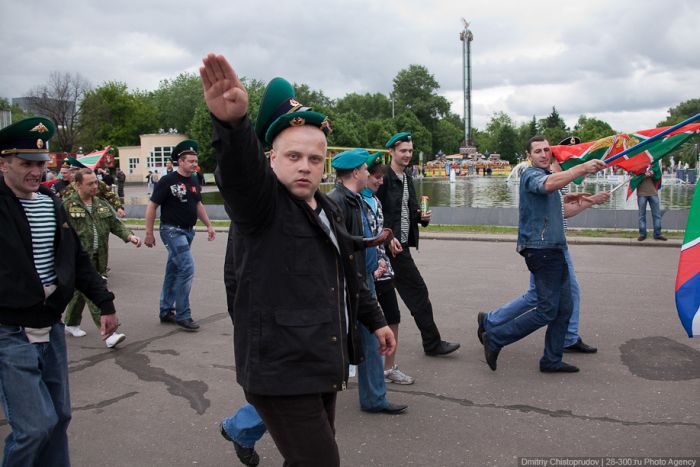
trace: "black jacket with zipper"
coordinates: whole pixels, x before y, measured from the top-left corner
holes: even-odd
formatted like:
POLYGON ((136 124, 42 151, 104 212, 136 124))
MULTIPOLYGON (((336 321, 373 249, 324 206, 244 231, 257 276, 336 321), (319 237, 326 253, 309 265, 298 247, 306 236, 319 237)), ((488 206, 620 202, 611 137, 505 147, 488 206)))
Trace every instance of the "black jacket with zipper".
POLYGON ((362 359, 357 324, 358 319, 373 332, 386 324, 381 310, 364 283, 357 278, 354 264, 355 250, 362 247, 361 239, 347 234, 338 205, 317 190, 315 201, 326 213, 339 245, 339 251, 324 230, 317 216, 306 202, 293 196, 271 170, 247 116, 238 126, 232 127, 213 118, 213 144, 217 162, 217 180, 232 219, 234 252, 228 256, 227 270, 236 276, 226 281, 237 288, 233 294, 234 349, 237 380, 246 391, 254 394, 279 396, 334 392, 346 388, 349 363, 359 363, 362 359), (347 297, 347 321, 345 302, 347 297))
MULTIPOLYGON (((377 198, 381 201, 384 217, 384 227, 392 229, 396 238, 401 238, 401 203, 403 196, 403 183, 390 166, 388 166, 383 181, 377 192, 377 198)), ((429 224, 422 221, 412 177, 405 171, 408 188, 409 235, 407 245, 413 247, 418 247, 419 235, 418 223, 420 223, 425 227, 429 224)))
POLYGON ((30 225, 20 201, 6 184, 4 178, 0 177, 0 238, 2 242, 2 252, 0 256, 0 324, 33 327, 47 327, 59 321, 64 310, 73 295, 76 288, 82 292, 102 310, 102 314, 113 314, 115 310, 113 305, 114 295, 107 289, 104 281, 96 271, 89 258, 82 248, 75 232, 66 222, 66 214, 60 202, 50 190, 41 185, 39 192, 52 197, 56 219, 56 231, 54 239, 54 266, 57 277, 56 290, 45 300, 44 290, 34 264, 30 225))

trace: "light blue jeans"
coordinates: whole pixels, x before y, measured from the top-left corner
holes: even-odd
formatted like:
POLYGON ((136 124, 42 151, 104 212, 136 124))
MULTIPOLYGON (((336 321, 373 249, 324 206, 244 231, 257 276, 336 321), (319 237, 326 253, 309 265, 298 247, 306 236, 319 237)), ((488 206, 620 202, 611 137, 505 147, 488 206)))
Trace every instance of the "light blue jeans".
POLYGON ((71 419, 66 347, 63 323, 52 325, 50 332, 50 342, 33 344, 28 342, 23 326, 0 325, 0 395, 5 415, 12 430, 5 440, 3 467, 33 466, 65 467, 70 466, 67 433, 67 429, 71 419))
MULTIPOLYGON (((358 328, 360 332, 360 339, 364 356, 364 360, 357 368, 358 386, 358 390, 361 409, 370 412, 380 411, 389 405, 386 399, 386 383, 384 379, 384 362, 382 357, 379 352, 379 344, 376 336, 372 333, 362 324, 358 322, 358 328)), ((373 277, 368 275, 367 285, 374 298, 376 298, 376 294, 373 277)))
POLYGON ((230 438, 240 445, 247 448, 253 448, 255 444, 266 433, 266 428, 262 420, 254 407, 250 404, 245 404, 232 416, 225 418, 222 423, 223 428, 230 438))
MULTIPOLYGON (((537 296, 534 279, 534 275, 531 272, 530 279, 530 286, 526 293, 510 302, 487 314, 484 325, 487 330, 492 327, 499 326, 508 321, 516 319, 527 313, 532 313, 536 311, 537 305, 537 296)), ((579 336, 578 332, 579 322, 580 298, 580 289, 577 280, 571 256, 567 248, 564 254, 568 269, 572 302, 572 313, 568 325, 564 344, 565 348, 578 342, 579 336)))
POLYGON ((163 318, 175 310, 175 319, 179 321, 191 319, 191 312, 189 298, 195 271, 194 260, 190 249, 195 233, 194 229, 187 230, 161 223, 160 230, 161 239, 168 252, 168 256, 163 285, 160 297, 160 317, 163 318))
POLYGON ((658 195, 654 195, 650 196, 638 196, 639 222, 639 232, 640 236, 647 236, 646 207, 647 203, 649 204, 651 211, 653 223, 654 235, 655 238, 661 236, 661 222, 660 203, 658 195))

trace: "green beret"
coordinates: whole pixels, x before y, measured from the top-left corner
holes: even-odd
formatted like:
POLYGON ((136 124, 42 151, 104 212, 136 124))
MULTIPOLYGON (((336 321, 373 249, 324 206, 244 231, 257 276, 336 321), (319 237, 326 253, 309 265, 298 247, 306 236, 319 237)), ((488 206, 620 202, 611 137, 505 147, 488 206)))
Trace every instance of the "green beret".
POLYGON ((63 160, 62 168, 71 168, 76 169, 87 168, 86 166, 73 157, 68 157, 63 160))
POLYGON ((581 139, 575 136, 570 136, 566 138, 559 142, 559 145, 566 145, 564 146, 572 145, 576 145, 581 143, 581 139))
POLYGON ((171 152, 171 159, 173 163, 177 163, 181 155, 187 153, 191 153, 197 155, 199 151, 199 147, 198 142, 194 140, 189 139, 181 142, 176 145, 171 152))
POLYGON ((412 140, 411 133, 407 132, 402 132, 395 134, 389 139, 385 145, 385 148, 389 149, 393 147, 400 142, 409 142, 412 140))
POLYGON ((365 149, 357 148, 351 150, 339 153, 333 157, 331 164, 334 169, 341 170, 350 170, 358 168, 367 162, 370 153, 365 149))
POLYGON ((50 157, 48 153, 48 140, 52 137, 55 132, 55 126, 52 121, 47 118, 41 117, 32 117, 15 123, 0 130, 0 155, 4 156, 13 155, 26 160, 35 161, 49 161, 50 157))
POLYGON ((370 170, 373 166, 381 164, 383 164, 383 156, 382 152, 375 152, 377 153, 370 154, 367 159, 366 162, 368 170, 370 170))
POLYGON ((324 114, 313 111, 310 107, 306 107, 294 99, 295 95, 293 87, 289 82, 282 78, 277 77, 270 81, 266 88, 262 97, 256 122, 255 129, 258 139, 269 145, 271 145, 276 136, 285 129, 293 126, 310 125, 320 128, 327 135, 331 133, 330 121, 324 114))

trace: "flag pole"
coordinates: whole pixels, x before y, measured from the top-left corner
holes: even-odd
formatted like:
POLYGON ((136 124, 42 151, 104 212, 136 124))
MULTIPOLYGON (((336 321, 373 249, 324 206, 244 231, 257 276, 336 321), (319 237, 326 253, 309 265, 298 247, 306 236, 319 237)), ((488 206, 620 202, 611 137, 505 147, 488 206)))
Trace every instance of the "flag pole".
POLYGON ((612 162, 632 152, 640 149, 640 148, 660 139, 674 131, 679 129, 686 125, 695 121, 700 120, 700 112, 694 116, 689 118, 684 121, 665 130, 660 133, 649 138, 637 144, 610 158, 602 161, 609 165, 612 162))
POLYGON ((624 181, 620 184, 612 189, 609 193, 611 194, 615 192, 617 190, 625 185, 630 182, 631 178, 632 177, 628 178, 626 176, 626 180, 624 181))

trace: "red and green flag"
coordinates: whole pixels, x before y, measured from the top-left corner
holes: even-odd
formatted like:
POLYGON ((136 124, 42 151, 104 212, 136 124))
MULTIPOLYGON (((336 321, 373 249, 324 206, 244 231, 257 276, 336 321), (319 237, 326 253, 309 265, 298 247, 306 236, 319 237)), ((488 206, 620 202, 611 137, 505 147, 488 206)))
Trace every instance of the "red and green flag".
MULTIPOLYGON (((618 134, 593 141, 570 146, 553 146, 552 151, 564 170, 592 159, 601 159, 605 161, 663 132, 672 127, 661 127, 624 134, 618 134)), ((677 148, 691 137, 700 133, 700 123, 691 123, 676 129, 663 137, 645 144, 612 162, 611 166, 619 167, 635 175, 642 174, 655 162, 677 148)), ((582 177, 574 182, 581 183, 582 177)))
POLYGON ((78 161, 87 167, 91 169, 95 169, 97 167, 103 167, 107 165, 107 160, 112 154, 108 154, 111 147, 107 146, 102 150, 83 155, 77 158, 78 161))
MULTIPOLYGON (((662 178, 662 170, 660 164, 661 163, 657 160, 651 165, 650 170, 652 174, 651 178, 657 190, 661 188, 662 178)), ((647 174, 643 173, 633 177, 630 181, 628 186, 627 197, 628 198, 632 195, 639 185, 645 178, 647 174)))
POLYGON ((676 305, 680 321, 689 337, 700 335, 700 279, 700 190, 696 189, 693 198, 688 218, 679 262, 675 288, 676 305))

